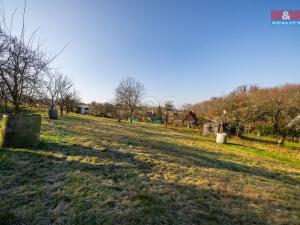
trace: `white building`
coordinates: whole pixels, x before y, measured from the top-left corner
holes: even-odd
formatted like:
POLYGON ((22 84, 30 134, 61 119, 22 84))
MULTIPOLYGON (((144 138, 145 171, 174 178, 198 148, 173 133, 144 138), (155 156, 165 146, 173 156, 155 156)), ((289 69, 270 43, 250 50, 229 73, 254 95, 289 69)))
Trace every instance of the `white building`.
POLYGON ((89 105, 82 103, 77 105, 77 109, 76 112, 82 114, 88 114, 89 110, 89 105))

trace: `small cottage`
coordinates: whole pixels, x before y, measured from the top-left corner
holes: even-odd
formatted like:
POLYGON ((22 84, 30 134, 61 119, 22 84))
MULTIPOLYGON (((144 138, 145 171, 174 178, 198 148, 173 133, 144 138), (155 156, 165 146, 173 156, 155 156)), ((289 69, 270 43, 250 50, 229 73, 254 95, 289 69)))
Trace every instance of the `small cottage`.
POLYGON ((220 125, 218 123, 212 122, 206 122, 205 124, 204 122, 202 134, 208 136, 216 136, 216 135, 218 132, 220 128, 220 125))
POLYGON ((76 112, 82 114, 88 114, 89 110, 89 105, 81 103, 82 104, 78 104, 76 108, 76 112))

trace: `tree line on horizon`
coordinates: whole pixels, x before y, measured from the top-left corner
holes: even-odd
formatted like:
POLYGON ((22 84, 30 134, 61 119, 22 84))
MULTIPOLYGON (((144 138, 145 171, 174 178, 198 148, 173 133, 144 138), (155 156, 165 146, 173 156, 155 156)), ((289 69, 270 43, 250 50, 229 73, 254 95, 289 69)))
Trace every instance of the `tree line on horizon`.
POLYGON ((243 132, 249 133, 252 132, 257 132, 263 135, 273 135, 299 137, 300 133, 295 129, 287 129, 287 125, 296 117, 300 115, 300 84, 287 84, 283 86, 262 88, 257 86, 241 86, 225 96, 218 97, 214 97, 209 100, 195 104, 192 108, 197 114, 199 118, 203 117, 217 120, 218 122, 227 124, 227 130, 235 130, 236 135, 238 136, 243 132))
MULTIPOLYGON (((164 105, 155 107, 155 112, 159 111, 158 109, 171 112, 185 112, 194 111, 197 116, 197 124, 201 127, 205 121, 211 120, 217 123, 224 125, 225 131, 240 136, 244 134, 257 133, 264 135, 299 137, 300 133, 297 129, 292 129, 287 125, 300 114, 300 84, 287 84, 276 87, 270 87, 262 88, 254 85, 250 86, 241 86, 224 96, 218 97, 214 97, 210 99, 193 105, 189 104, 184 104, 181 109, 175 109, 174 105, 170 101, 164 105)), ((123 118, 130 118, 134 115, 137 115, 136 111, 144 111, 144 115, 154 107, 147 107, 142 100, 144 93, 144 87, 142 83, 137 81, 133 78, 128 78, 121 81, 115 92, 115 99, 114 103, 103 103, 92 102, 90 105, 90 114, 95 115, 105 115, 109 114, 112 118, 120 118, 120 111, 124 112, 123 118)))

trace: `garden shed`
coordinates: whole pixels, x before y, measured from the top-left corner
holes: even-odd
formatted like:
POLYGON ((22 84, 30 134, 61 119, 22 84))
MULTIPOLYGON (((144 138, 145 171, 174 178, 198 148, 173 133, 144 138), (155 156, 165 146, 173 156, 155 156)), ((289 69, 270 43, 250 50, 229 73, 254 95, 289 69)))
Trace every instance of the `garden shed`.
POLYGON ((83 103, 79 103, 81 104, 78 104, 76 108, 76 112, 82 114, 88 114, 89 109, 89 105, 83 103))
POLYGON ((217 132, 218 133, 220 126, 221 125, 215 122, 206 122, 205 124, 204 122, 202 134, 208 136, 216 136, 217 132))

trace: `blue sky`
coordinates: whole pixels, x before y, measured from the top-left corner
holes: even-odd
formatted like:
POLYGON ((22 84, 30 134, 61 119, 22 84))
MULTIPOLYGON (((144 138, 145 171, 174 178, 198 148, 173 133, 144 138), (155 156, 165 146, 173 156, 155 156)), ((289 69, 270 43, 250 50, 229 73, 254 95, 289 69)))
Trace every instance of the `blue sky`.
MULTIPOLYGON (((155 96, 159 98, 166 96, 175 96, 181 104, 188 102, 195 103, 216 96, 228 93, 238 86, 246 84, 257 84, 261 86, 273 86, 288 83, 300 83, 300 27, 280 27, 271 25, 271 10, 292 9, 300 9, 300 1, 243 0, 180 0, 110 0, 88 1, 54 0, 48 1, 28 0, 26 20, 28 33, 39 27, 38 35, 49 51, 58 51, 68 42, 67 48, 54 62, 55 66, 70 76, 75 83, 83 101, 88 102, 94 100, 102 102, 112 100, 114 90, 122 78, 132 76, 146 85, 147 96, 155 96)), ((15 7, 19 7, 19 14, 24 1, 20 0, 3 0, 8 15, 15 7)), ((15 22, 16 28, 21 22, 16 15, 15 22)))

